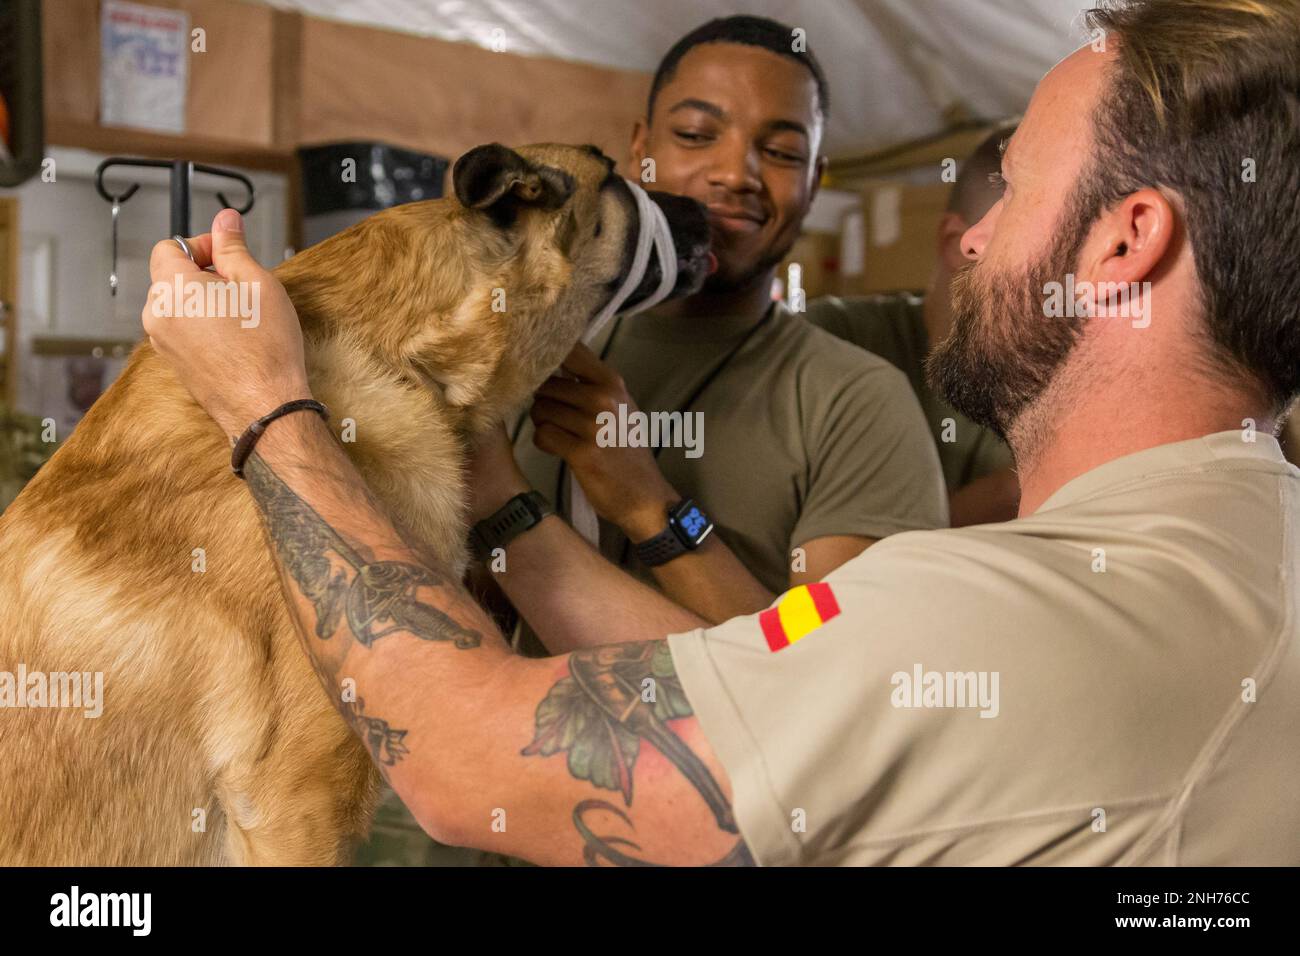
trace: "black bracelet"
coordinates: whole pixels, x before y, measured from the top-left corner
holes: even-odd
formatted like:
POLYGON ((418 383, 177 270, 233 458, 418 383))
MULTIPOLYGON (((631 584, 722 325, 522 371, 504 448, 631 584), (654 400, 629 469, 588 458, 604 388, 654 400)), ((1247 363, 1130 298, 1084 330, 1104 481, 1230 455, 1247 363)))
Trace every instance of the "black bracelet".
POLYGON ((302 410, 312 410, 317 412, 324 420, 328 421, 329 414, 325 404, 313 399, 298 399, 283 404, 250 424, 237 441, 232 451, 231 468, 234 475, 242 479, 244 466, 257 440, 271 422, 285 415, 302 410))
POLYGON ((513 496, 508 502, 490 516, 474 524, 470 531, 470 544, 476 558, 483 563, 490 559, 495 548, 504 547, 522 533, 538 524, 546 517, 556 513, 548 501, 539 491, 532 490, 513 496))

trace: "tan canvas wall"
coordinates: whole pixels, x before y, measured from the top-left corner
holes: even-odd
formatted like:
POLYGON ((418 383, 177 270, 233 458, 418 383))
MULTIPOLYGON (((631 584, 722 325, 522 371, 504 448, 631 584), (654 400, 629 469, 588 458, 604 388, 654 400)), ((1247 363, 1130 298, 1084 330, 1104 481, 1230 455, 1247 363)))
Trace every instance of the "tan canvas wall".
POLYGON ((621 159, 650 84, 647 74, 489 51, 478 47, 314 19, 233 0, 148 0, 147 5, 188 11, 194 27, 205 29, 207 52, 191 54, 186 136, 178 137, 99 125, 99 0, 45 0, 42 7, 47 139, 53 144, 149 155, 167 155, 261 167, 284 168, 293 147, 333 140, 374 139, 453 158, 472 146, 495 140, 513 144, 549 140, 596 143, 621 159))
POLYGON ((633 124, 641 113, 650 82, 646 74, 494 52, 476 47, 310 19, 302 21, 299 141, 307 143, 353 138, 375 138, 453 158, 471 147, 496 140, 512 145, 538 141, 591 142, 623 160, 633 124))

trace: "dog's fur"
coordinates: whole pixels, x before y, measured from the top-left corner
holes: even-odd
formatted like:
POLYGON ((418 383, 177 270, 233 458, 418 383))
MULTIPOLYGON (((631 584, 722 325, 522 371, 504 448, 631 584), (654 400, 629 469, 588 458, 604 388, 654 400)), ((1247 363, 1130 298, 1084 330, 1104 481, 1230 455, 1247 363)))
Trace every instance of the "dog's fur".
MULTIPOLYGON (((82 865, 187 864, 329 864, 343 862, 367 826, 379 782, 365 749, 333 708, 296 641, 258 511, 243 484, 230 473, 228 442, 146 342, 57 453, 0 519, 0 671, 104 672, 103 716, 89 720, 80 709, 0 709, 0 864, 82 865)), ((637 220, 631 194, 596 148, 547 145, 510 150, 494 144, 463 156, 453 172, 457 198, 414 203, 383 211, 277 267, 302 321, 312 393, 332 409, 334 427, 355 420, 355 441, 343 446, 383 506, 443 566, 459 574, 465 566, 464 449, 471 434, 517 409, 564 356, 628 272, 637 220)), ((697 204, 655 197, 692 241, 706 242, 707 226, 697 204)), ((677 289, 698 289, 700 248, 677 289)), ((655 287, 653 271, 636 295, 655 287)))

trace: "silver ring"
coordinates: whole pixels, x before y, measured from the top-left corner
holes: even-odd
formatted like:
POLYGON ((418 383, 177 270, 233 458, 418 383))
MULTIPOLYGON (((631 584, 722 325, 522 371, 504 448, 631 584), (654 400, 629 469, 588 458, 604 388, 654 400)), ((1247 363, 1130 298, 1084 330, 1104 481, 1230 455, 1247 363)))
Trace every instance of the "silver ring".
POLYGON ((191 262, 196 262, 193 254, 185 239, 180 234, 172 236, 172 238, 180 247, 185 253, 191 262))

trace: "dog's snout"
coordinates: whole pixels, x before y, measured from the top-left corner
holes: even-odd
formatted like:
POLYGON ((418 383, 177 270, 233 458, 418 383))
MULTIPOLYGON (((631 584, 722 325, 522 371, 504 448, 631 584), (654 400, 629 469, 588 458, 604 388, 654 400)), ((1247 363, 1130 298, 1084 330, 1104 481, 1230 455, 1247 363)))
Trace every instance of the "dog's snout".
POLYGON ((665 214, 677 253, 678 277, 674 290, 674 295, 687 295, 699 290, 706 278, 716 267, 716 260, 710 251, 711 237, 706 207, 701 203, 688 197, 656 191, 648 191, 648 196, 665 214))

